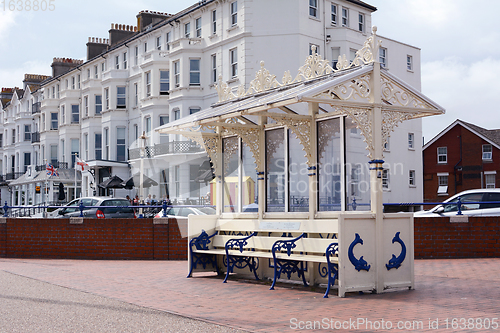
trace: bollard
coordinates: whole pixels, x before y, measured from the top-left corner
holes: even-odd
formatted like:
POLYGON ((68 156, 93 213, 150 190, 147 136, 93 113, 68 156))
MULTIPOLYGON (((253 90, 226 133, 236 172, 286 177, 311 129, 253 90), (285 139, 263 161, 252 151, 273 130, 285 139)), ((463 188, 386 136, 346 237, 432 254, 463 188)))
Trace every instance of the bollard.
POLYGON ((458 210, 457 215, 463 215, 462 212, 461 208, 462 204, 460 196, 459 195, 457 202, 457 206, 458 210))
POLYGON ((4 215, 2 216, 7 217, 8 217, 8 208, 9 208, 6 200, 4 207, 3 206, 4 211, 4 215))
POLYGON ((352 205, 353 211, 355 211, 357 207, 356 199, 355 196, 352 200, 352 205))
POLYGON ((83 212, 84 208, 83 203, 84 202, 80 201, 79 210, 80 208, 80 216, 78 217, 83 217, 83 212))
POLYGON ((167 207, 167 203, 165 199, 163 202, 162 209, 163 207, 163 217, 167 217, 166 212, 167 207))

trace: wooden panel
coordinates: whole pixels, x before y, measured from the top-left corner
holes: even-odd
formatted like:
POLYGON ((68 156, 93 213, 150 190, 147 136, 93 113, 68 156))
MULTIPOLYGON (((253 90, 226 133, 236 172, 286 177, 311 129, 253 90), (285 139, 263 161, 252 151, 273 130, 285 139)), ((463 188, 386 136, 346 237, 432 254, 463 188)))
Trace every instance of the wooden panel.
POLYGON ((296 220, 275 220, 237 219, 219 219, 217 223, 217 229, 223 231, 234 231, 238 230, 243 231, 283 232, 299 232, 299 234, 304 232, 309 233, 329 233, 331 234, 338 233, 338 219, 296 220), (277 229, 261 229, 261 225, 271 226, 275 225, 277 229), (293 223, 298 224, 298 228, 290 229, 289 228, 293 227, 293 223))

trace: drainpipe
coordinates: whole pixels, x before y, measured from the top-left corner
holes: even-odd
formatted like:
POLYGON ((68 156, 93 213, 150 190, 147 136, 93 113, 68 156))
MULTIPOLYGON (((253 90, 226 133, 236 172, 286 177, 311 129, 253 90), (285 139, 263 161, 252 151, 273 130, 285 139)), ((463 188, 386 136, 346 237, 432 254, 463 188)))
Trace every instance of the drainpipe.
POLYGON ((457 137, 459 138, 459 139, 460 157, 459 161, 455 164, 454 169, 454 179, 455 195, 457 192, 457 170, 459 167, 459 165, 462 161, 462 139, 461 135, 457 137))

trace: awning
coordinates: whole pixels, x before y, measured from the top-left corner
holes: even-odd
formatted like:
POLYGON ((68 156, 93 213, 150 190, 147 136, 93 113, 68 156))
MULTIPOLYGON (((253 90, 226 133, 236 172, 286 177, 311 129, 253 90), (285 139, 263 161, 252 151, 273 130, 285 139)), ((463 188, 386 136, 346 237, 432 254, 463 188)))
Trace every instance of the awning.
MULTIPOLYGON (((135 174, 134 176, 130 177, 125 181, 124 181, 120 184, 126 189, 131 189, 134 187, 139 187, 140 185, 140 174, 135 174)), ((152 186, 157 186, 158 184, 156 181, 145 175, 143 175, 143 186, 144 188, 148 188, 152 186)))
POLYGON ((98 187, 107 189, 114 188, 124 188, 124 186, 122 184, 123 180, 119 177, 117 176, 113 176, 102 182, 103 183, 98 184, 98 187))

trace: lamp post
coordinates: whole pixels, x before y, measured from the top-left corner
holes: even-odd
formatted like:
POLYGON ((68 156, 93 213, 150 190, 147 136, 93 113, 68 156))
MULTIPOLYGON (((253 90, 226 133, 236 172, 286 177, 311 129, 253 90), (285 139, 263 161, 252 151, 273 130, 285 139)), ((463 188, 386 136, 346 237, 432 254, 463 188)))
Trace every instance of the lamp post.
MULTIPOLYGON (((143 194, 143 184, 144 176, 143 178, 144 166, 145 149, 146 145, 147 137, 145 134, 145 131, 143 131, 143 134, 138 138, 141 139, 140 162, 140 176, 139 183, 140 181, 139 190, 139 199, 140 205, 144 205, 143 194)), ((139 217, 143 218, 143 209, 142 206, 139 210, 139 217)))

